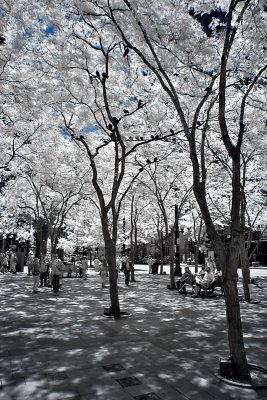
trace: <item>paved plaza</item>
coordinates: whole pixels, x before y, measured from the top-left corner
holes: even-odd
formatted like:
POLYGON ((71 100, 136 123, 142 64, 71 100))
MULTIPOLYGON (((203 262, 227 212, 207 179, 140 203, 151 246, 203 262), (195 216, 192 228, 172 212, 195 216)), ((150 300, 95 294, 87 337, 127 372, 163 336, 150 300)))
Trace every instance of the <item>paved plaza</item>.
MULTIPOLYGON (((148 275, 146 267, 136 266, 136 281, 128 287, 124 286, 123 273, 119 274, 119 287, 121 310, 132 313, 131 317, 116 320, 102 316, 104 307, 109 305, 109 288, 101 288, 100 277, 93 269, 89 269, 87 281, 77 278, 63 278, 61 291, 57 297, 49 288, 41 288, 38 294, 32 294, 32 278, 23 273, 0 275, 0 360, 0 400, 144 400, 148 399, 175 400, 267 400, 267 389, 257 390, 231 386, 219 380, 215 375, 220 359, 228 356, 224 300, 218 291, 216 297, 192 298, 167 289, 170 275, 148 275)), ((248 361, 267 368, 267 311, 266 304, 267 282, 266 269, 256 269, 251 272, 256 284, 250 285, 253 301, 247 305, 242 299, 242 286, 239 282, 243 329, 248 361)))

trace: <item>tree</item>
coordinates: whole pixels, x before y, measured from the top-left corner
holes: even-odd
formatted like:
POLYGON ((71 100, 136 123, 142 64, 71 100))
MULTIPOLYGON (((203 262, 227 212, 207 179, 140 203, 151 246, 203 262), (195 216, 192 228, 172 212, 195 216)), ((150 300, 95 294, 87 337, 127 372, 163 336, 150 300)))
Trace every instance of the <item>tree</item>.
MULTIPOLYGON (((230 354, 235 377, 250 379, 250 375, 245 352, 237 289, 237 270, 241 237, 241 223, 240 216, 241 196, 240 159, 244 137, 247 130, 247 119, 252 108, 256 107, 256 99, 252 95, 257 91, 264 93, 266 68, 264 44, 261 30, 266 22, 266 15, 262 3, 256 4, 251 1, 240 2, 236 0, 216 3, 217 10, 221 10, 217 21, 211 14, 211 10, 215 10, 215 2, 211 1, 204 6, 195 1, 191 2, 189 11, 187 2, 169 2, 164 9, 164 18, 156 0, 150 3, 150 7, 124 0, 120 2, 120 8, 116 2, 93 2, 80 12, 91 18, 100 18, 113 24, 115 34, 119 34, 132 57, 133 62, 138 58, 142 64, 157 80, 178 116, 178 120, 184 130, 188 142, 193 170, 193 189, 209 234, 218 257, 218 263, 222 267, 227 317, 230 354), (232 164, 231 223, 231 240, 228 253, 215 228, 207 201, 206 190, 207 167, 204 147, 209 127, 214 125, 219 126, 220 136, 232 164), (204 10, 211 15, 212 21, 209 32, 202 20, 197 18, 204 10), (253 62, 250 56, 253 52, 253 62)), ((107 22, 109 34, 111 29, 107 22)))
POLYGON ((87 174, 83 165, 75 162, 79 157, 82 162, 82 154, 75 148, 73 143, 68 142, 62 136, 57 138, 52 134, 49 139, 47 133, 45 138, 39 137, 37 143, 31 143, 31 152, 20 161, 20 169, 15 180, 11 182, 6 188, 5 198, 6 202, 5 208, 6 212, 10 210, 14 217, 21 220, 24 218, 27 224, 30 220, 36 231, 36 254, 39 258, 40 253, 47 254, 47 242, 49 237, 51 244, 51 253, 57 252, 58 241, 67 218, 79 204, 90 196, 90 185, 88 185, 87 174))
MULTIPOLYGON (((174 259, 175 237, 175 229, 179 227, 179 222, 182 212, 184 206, 187 201, 191 191, 191 183, 190 170, 189 172, 185 163, 184 164, 185 157, 178 153, 179 157, 177 155, 176 148, 171 152, 163 147, 159 153, 159 157, 157 157, 155 162, 149 164, 146 170, 149 180, 140 178, 141 184, 146 187, 147 191, 151 193, 155 198, 159 212, 160 212, 164 227, 164 232, 157 227, 159 243, 163 232, 170 252, 170 286, 173 290, 176 287, 175 282, 174 259), (174 213, 175 207, 178 212, 176 216, 174 213), (173 204, 173 201, 180 204, 173 204), (175 164, 175 159, 179 160, 175 164)), ((159 219, 156 220, 159 224, 159 219)))
MULTIPOLYGON (((92 184, 95 190, 99 205, 106 256, 110 270, 110 293, 112 314, 116 317, 120 317, 120 312, 116 274, 116 255, 117 225, 122 202, 135 179, 142 173, 143 169, 134 166, 137 150, 142 146, 146 146, 150 143, 177 134, 170 132, 151 135, 149 124, 153 117, 146 114, 146 106, 150 100, 144 102, 136 81, 136 72, 131 70, 127 62, 121 40, 108 43, 101 33, 101 29, 91 29, 89 20, 80 17, 77 9, 74 4, 69 10, 68 18, 66 18, 64 7, 56 10, 54 16, 58 15, 57 27, 61 34, 55 33, 52 38, 40 37, 41 22, 37 29, 31 22, 32 48, 36 47, 35 55, 40 64, 39 68, 45 76, 53 81, 54 86, 53 95, 46 89, 46 102, 55 107, 58 115, 61 120, 62 130, 68 134, 77 145, 85 149, 92 172, 92 184), (65 41, 66 46, 62 46, 62 40, 65 41), (87 28, 91 32, 88 36, 87 28), (50 48, 48 53, 46 45, 50 48)), ((137 70, 138 81, 142 79, 137 70)))

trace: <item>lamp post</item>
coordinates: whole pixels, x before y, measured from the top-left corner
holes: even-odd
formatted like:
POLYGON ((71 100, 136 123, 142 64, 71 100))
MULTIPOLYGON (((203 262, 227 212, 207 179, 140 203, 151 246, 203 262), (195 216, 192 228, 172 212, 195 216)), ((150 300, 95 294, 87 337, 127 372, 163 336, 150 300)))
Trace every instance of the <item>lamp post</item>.
POLYGON ((188 239, 189 247, 189 257, 192 261, 194 259, 193 244, 193 239, 191 237, 188 239))
POLYGON ((125 217, 123 217, 123 247, 122 252, 123 250, 123 255, 125 255, 126 246, 125 245, 126 235, 125 237, 126 224, 125 217))
POLYGON ((174 230, 175 236, 175 264, 174 275, 177 276, 182 276, 182 272, 180 264, 180 233, 183 233, 183 229, 179 230, 178 221, 178 205, 175 205, 175 232, 174 230))

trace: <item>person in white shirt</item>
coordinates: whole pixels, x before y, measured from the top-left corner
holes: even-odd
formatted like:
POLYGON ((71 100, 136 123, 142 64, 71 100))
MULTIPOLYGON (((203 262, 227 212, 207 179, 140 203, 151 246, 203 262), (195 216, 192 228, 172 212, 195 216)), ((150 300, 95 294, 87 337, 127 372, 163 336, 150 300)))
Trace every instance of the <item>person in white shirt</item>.
POLYGON ((195 292, 192 296, 193 297, 197 297, 199 292, 201 288, 208 288, 215 279, 214 274, 211 272, 210 267, 206 267, 206 271, 204 276, 203 278, 199 277, 196 277, 196 281, 195 292))
POLYGON ((33 260, 32 264, 32 268, 33 284, 33 293, 39 293, 38 286, 39 286, 39 282, 40 268, 39 260, 36 256, 33 260))
POLYGON ((106 287, 106 282, 108 274, 108 264, 106 259, 105 256, 102 260, 102 264, 100 266, 100 273, 102 288, 106 287))
POLYGON ((53 291, 58 292, 59 290, 60 284, 60 280, 61 270, 60 261, 57 257, 56 254, 52 254, 51 263, 51 269, 52 281, 53 291))
POLYGON ((208 257, 205 262, 205 266, 210 268, 210 270, 213 274, 215 273, 215 269, 216 267, 215 263, 211 257, 212 256, 208 256, 208 257))
POLYGON ((86 273, 88 266, 88 262, 87 257, 83 256, 81 260, 82 275, 82 279, 85 280, 87 279, 87 275, 86 273))
POLYGON ((118 255, 116 259, 116 274, 118 280, 118 276, 121 268, 121 257, 118 255))
POLYGON ((30 252, 27 258, 26 264, 28 268, 28 274, 26 275, 30 276, 32 271, 32 265, 34 258, 34 256, 32 252, 30 252))
POLYGON ((97 256, 94 261, 94 265, 95 269, 96 272, 100 272, 100 261, 97 256))

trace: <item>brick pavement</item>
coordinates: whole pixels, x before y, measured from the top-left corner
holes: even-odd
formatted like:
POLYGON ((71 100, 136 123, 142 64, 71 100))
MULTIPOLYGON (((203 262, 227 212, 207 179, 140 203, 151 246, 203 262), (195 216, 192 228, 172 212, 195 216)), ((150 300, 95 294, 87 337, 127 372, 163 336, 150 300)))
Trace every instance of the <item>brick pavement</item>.
MULTIPOLYGON (((151 399, 174 400, 255 400, 267 400, 267 389, 256 390, 230 386, 218 380, 214 374, 218 367, 219 359, 227 356, 228 352, 224 302, 223 298, 191 298, 165 288, 169 280, 169 275, 149 275, 136 266, 136 281, 127 288, 123 282, 123 274, 119 275, 120 309, 132 312, 132 317, 116 320, 103 317, 103 307, 109 305, 109 288, 102 289, 98 273, 89 269, 88 280, 84 281, 78 278, 65 278, 59 296, 55 296, 50 288, 43 288, 39 294, 32 294, 32 278, 23 273, 0 275, 0 360, 0 400, 142 400, 151 399)), ((254 301, 250 304, 243 303, 240 293, 244 335, 249 362, 267 367, 266 331, 266 297, 267 279, 259 277, 251 288, 254 301)))

